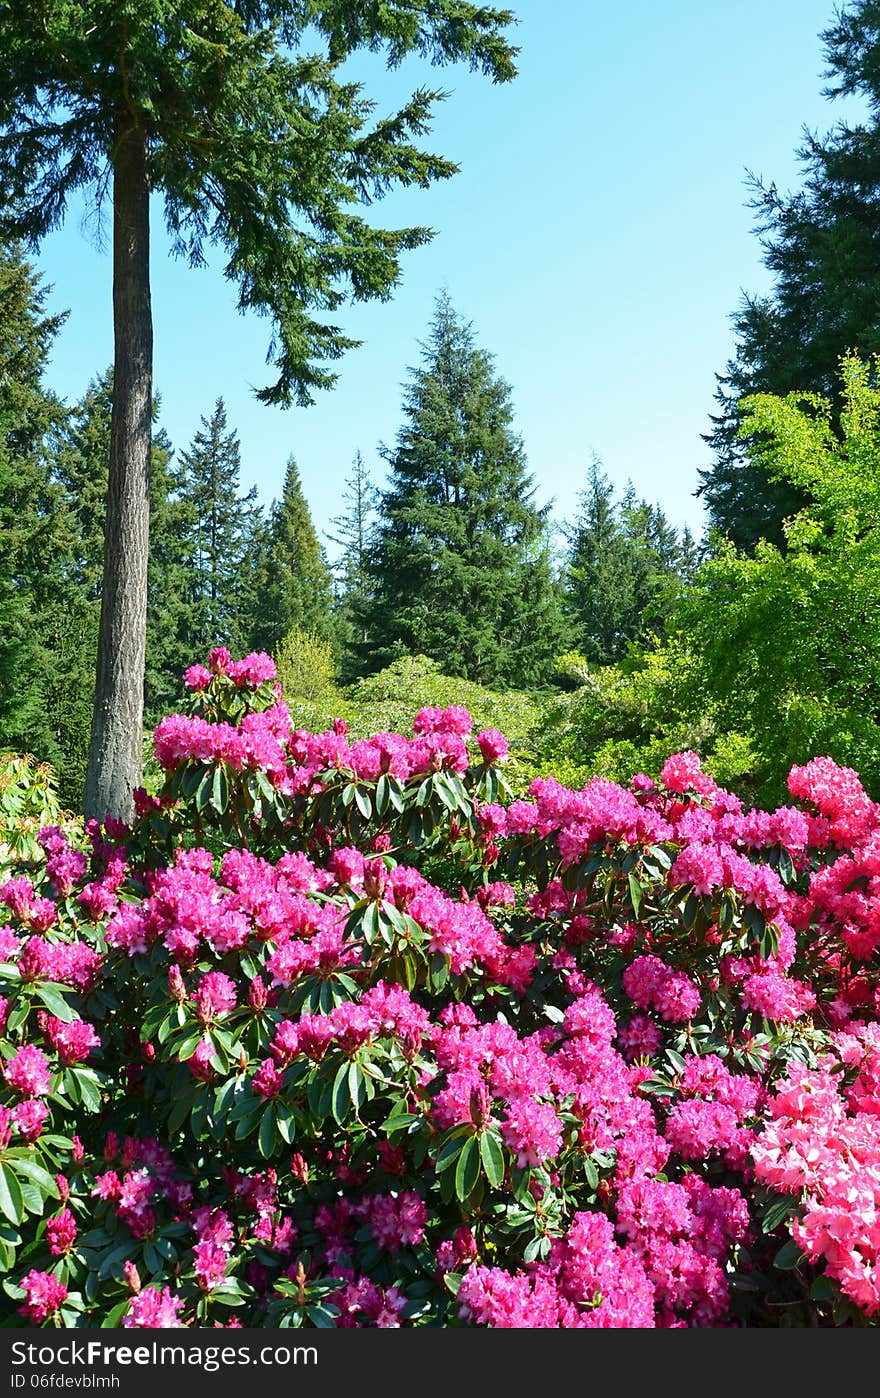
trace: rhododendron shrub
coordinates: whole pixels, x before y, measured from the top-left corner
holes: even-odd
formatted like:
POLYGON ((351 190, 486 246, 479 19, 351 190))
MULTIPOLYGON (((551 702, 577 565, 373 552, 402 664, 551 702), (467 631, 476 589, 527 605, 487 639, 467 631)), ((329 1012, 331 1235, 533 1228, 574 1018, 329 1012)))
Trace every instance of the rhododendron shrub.
POLYGON ((627 787, 596 779, 579 793, 540 779, 518 800, 504 782, 505 740, 496 729, 475 733, 464 707, 422 708, 411 732, 351 742, 342 722, 321 735, 293 729, 268 656, 234 660, 221 648, 185 676, 191 700, 154 733, 165 784, 155 797, 137 793, 135 826, 88 822, 81 839, 52 825, 40 832, 41 855, 0 886, 0 1255, 8 1324, 35 1326, 600 1327, 873 1324, 879 1314, 878 1253, 880 814, 852 773, 821 757, 790 774, 791 804, 772 812, 748 810, 703 774, 693 753, 671 755, 658 784, 637 775, 627 787))

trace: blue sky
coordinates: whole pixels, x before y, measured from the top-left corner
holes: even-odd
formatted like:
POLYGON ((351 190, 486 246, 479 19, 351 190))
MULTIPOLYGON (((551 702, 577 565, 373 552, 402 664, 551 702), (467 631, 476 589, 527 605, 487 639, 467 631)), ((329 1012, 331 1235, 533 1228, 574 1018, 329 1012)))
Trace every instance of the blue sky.
MULTIPOLYGON (((804 126, 826 131, 845 109, 821 97, 823 61, 819 33, 833 19, 833 0, 622 0, 616 7, 593 0, 508 0, 518 18, 519 77, 499 87, 460 68, 431 70, 416 61, 389 75, 372 55, 351 64, 383 110, 425 80, 448 91, 426 143, 462 166, 459 175, 426 191, 399 192, 376 205, 370 217, 386 226, 426 223, 437 231, 431 245, 406 255, 401 282, 391 302, 347 308, 340 322, 365 343, 341 360, 339 385, 307 409, 272 410, 257 403, 251 390, 267 381, 267 323, 235 312, 235 289, 223 279, 220 260, 198 272, 169 257, 157 205, 153 249, 155 382, 162 399, 162 420, 178 450, 186 446, 220 394, 241 440, 243 490, 255 483, 265 504, 280 493, 287 457, 296 456, 316 526, 326 531, 358 448, 381 485, 385 472, 376 447, 393 441, 401 420, 401 387, 430 321, 436 293, 445 287, 512 388, 518 422, 541 503, 552 500, 555 519, 571 518, 591 455, 597 453, 611 479, 662 505, 672 522, 700 532, 703 512, 693 493, 710 455, 700 435, 707 430, 716 377, 733 349, 729 318, 743 291, 768 286, 746 201, 747 168, 788 188, 799 182, 795 154, 804 126)), ((83 205, 44 244, 37 263, 54 287, 51 305, 71 310, 49 368, 51 385, 73 402, 112 358, 111 259, 83 205)))

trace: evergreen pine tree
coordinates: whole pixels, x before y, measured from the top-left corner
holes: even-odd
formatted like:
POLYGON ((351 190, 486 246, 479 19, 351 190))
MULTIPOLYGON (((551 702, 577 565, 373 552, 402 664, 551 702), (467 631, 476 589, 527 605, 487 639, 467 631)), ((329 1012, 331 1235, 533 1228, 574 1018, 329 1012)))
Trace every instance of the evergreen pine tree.
POLYGON ((858 95, 866 100, 867 117, 853 126, 841 121, 826 137, 807 136, 799 154, 803 172, 802 186, 790 195, 758 180, 753 181, 756 229, 764 250, 763 259, 774 278, 772 290, 765 296, 746 296, 733 319, 736 349, 719 381, 716 397, 719 409, 707 438, 715 455, 699 489, 707 507, 710 524, 730 538, 738 548, 751 552, 761 537, 785 548, 783 521, 808 503, 805 491, 782 478, 768 475, 760 442, 740 438, 743 399, 760 391, 782 396, 792 392, 820 393, 840 408, 839 358, 852 348, 868 354, 880 351, 880 199, 880 6, 876 0, 850 0, 823 35, 829 82, 825 95, 858 95))
MULTIPOLYGON (((154 724, 180 691, 182 669, 192 661, 187 639, 188 543, 192 534, 192 511, 179 494, 171 444, 165 429, 159 426, 160 399, 154 398, 150 488, 151 521, 148 575, 147 647, 144 682, 145 722, 154 724)), ((67 413, 51 468, 75 525, 71 572, 83 602, 93 609, 82 648, 88 652, 89 688, 94 685, 98 620, 103 578, 104 535, 110 450, 113 383, 112 368, 92 380, 81 400, 67 413)))
POLYGON ((181 455, 175 473, 176 493, 190 530, 184 574, 185 603, 177 636, 188 657, 205 657, 214 645, 225 645, 235 654, 244 650, 250 621, 243 608, 244 578, 259 510, 255 485, 244 497, 240 493, 241 454, 237 433, 228 427, 225 405, 221 396, 210 415, 201 417, 201 425, 187 451, 181 455))
POLYGON ((567 531, 570 550, 565 578, 566 600, 573 647, 597 664, 610 664, 621 657, 632 634, 635 559, 620 522, 612 484, 595 457, 588 471, 586 485, 579 497, 580 512, 576 521, 567 531))
POLYGON ((358 646, 361 668, 375 671, 404 654, 422 653, 437 661, 446 672, 492 685, 537 683, 545 679, 560 639, 561 619, 549 559, 547 509, 537 507, 523 447, 514 430, 510 387, 494 373, 492 357, 477 345, 472 327, 456 314, 447 296, 440 295, 420 365, 412 370, 404 399, 405 422, 392 449, 382 449, 390 468, 390 483, 381 494, 379 523, 370 550, 368 607, 359 614, 368 638, 358 646))
POLYGON ((689 527, 685 525, 680 535, 677 571, 683 582, 690 583, 693 579, 701 560, 701 550, 689 527))
POLYGON ((43 376, 52 343, 65 317, 46 313, 47 289, 17 246, 0 249, 0 746, 20 750, 27 748, 42 760, 59 757, 50 712, 49 693, 58 680, 57 652, 53 652, 53 632, 67 601, 64 565, 70 543, 70 523, 51 478, 50 463, 53 439, 61 417, 61 403, 43 387, 43 376))
POLYGON ((582 511, 568 531, 569 551, 565 576, 566 605, 572 646, 597 664, 610 664, 622 659, 630 645, 662 630, 672 599, 670 584, 694 566, 694 543, 688 530, 680 536, 659 507, 638 499, 631 484, 617 503, 612 484, 595 457, 588 472, 586 485, 579 498, 582 511))
POLYGON ((313 523, 295 459, 288 459, 281 499, 273 502, 257 569, 256 588, 256 609, 252 618, 251 645, 274 654, 283 638, 294 628, 323 640, 330 640, 333 629, 333 580, 326 556, 313 523))
POLYGON ((342 654, 342 678, 347 679, 353 663, 353 645, 358 642, 362 647, 368 640, 365 618, 369 608, 369 542, 378 495, 360 451, 357 451, 341 497, 346 510, 330 520, 334 532, 327 537, 341 549, 336 565, 337 604, 335 614, 335 626, 342 654))

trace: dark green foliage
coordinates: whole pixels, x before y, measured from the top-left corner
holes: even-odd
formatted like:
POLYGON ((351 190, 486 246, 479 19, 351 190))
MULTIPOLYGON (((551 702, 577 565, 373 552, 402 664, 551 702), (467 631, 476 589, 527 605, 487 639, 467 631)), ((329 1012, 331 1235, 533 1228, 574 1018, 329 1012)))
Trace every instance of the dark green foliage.
POLYGON ((679 535, 658 507, 637 499, 631 486, 619 503, 615 499, 613 486, 595 459, 588 472, 586 487, 580 496, 581 513, 567 531, 570 548, 565 575, 566 606, 572 645, 590 661, 605 665, 621 659, 631 645, 661 630, 675 590, 671 584, 688 576, 695 566, 695 547, 688 530, 679 535))
MULTIPOLYGON (((77 765, 84 727, 88 731, 88 710, 80 702, 83 672, 93 677, 94 657, 89 664, 89 613, 71 577, 76 527, 52 474, 53 447, 62 417, 61 403, 43 387, 42 377, 54 338, 64 317, 45 314, 46 290, 16 247, 0 250, 0 748, 33 752, 41 760, 77 765)), ((69 799, 70 789, 62 783, 62 796, 69 799)))
POLYGON ((243 497, 240 493, 240 447, 236 432, 228 427, 224 400, 219 397, 210 416, 201 417, 201 426, 187 451, 181 455, 174 475, 177 509, 187 534, 182 573, 185 600, 178 622, 178 675, 194 654, 207 654, 214 645, 225 645, 238 654, 246 647, 248 619, 245 614, 244 597, 255 533, 259 530, 261 513, 256 501, 256 486, 243 497))
MULTIPOLYGON (((158 425, 160 402, 154 400, 154 428, 151 456, 151 538, 148 570, 147 659, 145 678, 145 706, 148 722, 153 721, 179 696, 181 673, 192 657, 187 634, 191 603, 190 560, 188 550, 193 534, 193 509, 181 495, 179 476, 172 463, 172 447, 165 430, 158 425)), ((75 584, 80 604, 93 612, 87 624, 88 663, 83 670, 84 699, 81 706, 86 730, 93 682, 103 567, 104 531, 109 463, 113 376, 110 368, 91 382, 83 398, 68 412, 52 462, 52 475, 59 485, 75 528, 69 578, 75 584)))
POLYGON ((368 639, 357 646, 363 672, 374 671, 406 654, 420 653, 438 661, 446 673, 488 684, 528 685, 545 680, 560 638, 561 617, 549 560, 547 510, 534 504, 534 487, 521 441, 514 432, 510 387, 494 373, 492 357, 477 346, 472 327, 457 316, 446 296, 440 296, 420 367, 413 369, 404 397, 405 421, 394 448, 383 450, 390 467, 390 483, 381 496, 380 518, 369 553, 369 604, 359 612, 368 639))
POLYGON ((334 619, 336 632, 342 654, 341 675, 344 680, 350 677, 356 667, 354 644, 364 645, 368 640, 366 617, 369 607, 369 543, 378 494, 359 450, 355 457, 341 497, 345 510, 331 520, 333 533, 328 536, 341 550, 335 569, 336 573, 337 601, 334 619))
POLYGON ((514 76, 514 52, 504 35, 511 13, 452 0, 408 0, 365 6, 357 0, 249 0, 245 3, 152 0, 122 5, 116 0, 47 0, 39 5, 0 4, 0 186, 5 196, 4 227, 18 235, 36 241, 62 221, 70 195, 86 185, 103 194, 123 115, 147 135, 150 187, 161 198, 175 249, 195 266, 203 262, 206 244, 217 243, 227 256, 226 273, 239 286, 239 305, 271 317, 276 378, 260 395, 268 402, 310 401, 314 389, 332 384, 335 375, 326 367, 355 342, 314 313, 337 311, 347 289, 356 300, 387 296, 399 278, 399 254, 428 240, 429 229, 376 229, 355 211, 396 185, 425 185, 455 173, 456 165, 416 146, 442 93, 419 88, 400 110, 377 118, 361 84, 340 77, 339 66, 358 49, 384 50, 392 67, 413 51, 441 64, 459 60, 499 82, 514 76))
POLYGON ((256 554, 250 586, 254 594, 250 619, 250 647, 274 654, 284 637, 293 629, 323 640, 329 639, 332 632, 333 589, 332 574, 312 520, 295 460, 292 456, 287 463, 282 499, 273 502, 268 523, 256 543, 256 554))
POLYGON ((838 360, 848 349, 870 354, 880 349, 880 100, 880 6, 876 0, 854 0, 823 34, 830 83, 825 93, 865 97, 870 114, 855 126, 841 121, 824 139, 808 135, 799 153, 803 169, 802 187, 794 193, 781 193, 774 184, 753 180, 758 233, 775 283, 768 296, 746 296, 733 320, 737 349, 718 385, 719 412, 709 437, 716 456, 700 487, 711 522, 740 548, 751 552, 760 537, 784 547, 783 520, 801 509, 809 497, 788 482, 768 476, 755 443, 738 435, 742 420, 741 400, 753 393, 818 392, 838 403, 838 360))

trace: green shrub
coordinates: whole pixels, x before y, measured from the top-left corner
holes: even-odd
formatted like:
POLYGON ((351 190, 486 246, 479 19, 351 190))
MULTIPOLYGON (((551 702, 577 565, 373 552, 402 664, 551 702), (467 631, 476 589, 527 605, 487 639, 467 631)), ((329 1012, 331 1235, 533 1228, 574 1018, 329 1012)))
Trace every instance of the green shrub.
POLYGON ((553 678, 560 688, 567 690, 577 689, 588 682, 591 674, 590 663, 585 655, 578 651, 573 650, 566 652, 558 657, 553 667, 553 678))
POLYGON ((44 856, 36 838, 43 825, 70 824, 70 818, 60 807, 55 776, 48 764, 39 763, 29 754, 0 753, 0 882, 19 871, 20 866, 43 860, 44 856))
POLYGON ((335 681, 335 660, 331 643, 311 633, 293 627, 282 640, 274 657, 278 674, 295 726, 310 727, 315 725, 326 726, 336 717, 344 716, 345 700, 335 681))
POLYGON ((692 749, 700 755, 705 769, 720 783, 735 783, 742 792, 752 795, 761 760, 748 735, 723 728, 711 706, 693 702, 688 691, 689 663, 687 654, 674 642, 614 666, 591 668, 582 686, 551 703, 530 736, 535 776, 553 774, 568 785, 581 786, 595 775, 626 782, 635 770, 657 778, 669 751, 692 749))

